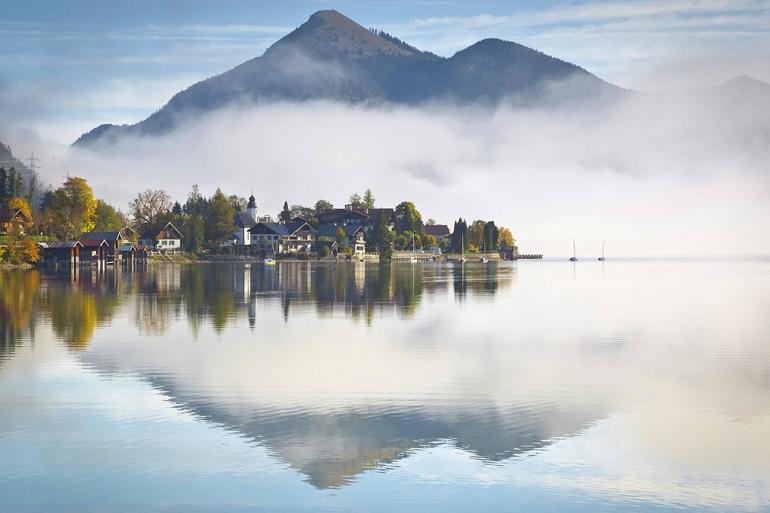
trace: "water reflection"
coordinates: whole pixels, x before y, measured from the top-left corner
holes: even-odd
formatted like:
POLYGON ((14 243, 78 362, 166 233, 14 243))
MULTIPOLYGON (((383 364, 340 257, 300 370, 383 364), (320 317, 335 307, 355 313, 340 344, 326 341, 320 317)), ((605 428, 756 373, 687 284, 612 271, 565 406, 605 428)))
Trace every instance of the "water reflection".
MULTIPOLYGON (((76 457, 98 446, 130 465, 146 464, 153 479, 172 481, 192 470, 213 491, 244 476, 244 488, 234 491, 233 502, 265 492, 271 478, 242 462, 265 453, 297 482, 306 481, 331 509, 389 509, 360 497, 376 483, 391 496, 412 491, 428 498, 439 482, 453 486, 458 511, 476 511, 479 505, 527 504, 521 492, 540 494, 533 501, 555 501, 554 511, 653 509, 761 510, 769 504, 770 369, 768 268, 651 265, 582 266, 576 276, 572 266, 544 263, 514 265, 344 265, 302 263, 277 266, 154 266, 138 271, 112 269, 70 277, 29 272, 1 273, 0 405, 17 414, 0 421, 0 434, 17 443, 36 431, 43 442, 76 457), (83 402, 66 402, 55 394, 70 387, 44 388, 21 401, 1 391, 16 379, 18 390, 45 378, 51 360, 80 393, 83 402), (182 428, 157 428, 168 416, 207 429, 175 453, 162 452, 182 428), (57 421, 69 419, 75 431, 65 444, 39 418, 48 413, 57 421), (83 414, 93 401, 104 408, 101 432, 83 414), (146 439, 110 437, 110 433, 146 429, 146 439), (235 442, 231 436, 248 443, 219 460, 215 458, 235 442), (358 493, 358 503, 335 503, 345 494, 358 493), (206 464, 190 460, 193 449, 207 455, 206 464), (228 469, 220 475, 211 470, 212 460, 228 469), (22 410, 30 396, 39 402, 37 408, 22 410), (82 383, 89 375, 97 375, 90 390, 82 383), (175 457, 186 457, 187 467, 175 467, 175 457), (474 498, 461 498, 473 488, 474 498)), ((282 496, 283 510, 325 509, 305 499, 282 496)), ((114 476, 114 487, 125 486, 111 467, 94 465, 83 486, 96 476, 114 476)), ((436 509, 437 504, 414 499, 414 510, 436 509)), ((0 455, 12 457, 9 447, 0 435, 0 455)))

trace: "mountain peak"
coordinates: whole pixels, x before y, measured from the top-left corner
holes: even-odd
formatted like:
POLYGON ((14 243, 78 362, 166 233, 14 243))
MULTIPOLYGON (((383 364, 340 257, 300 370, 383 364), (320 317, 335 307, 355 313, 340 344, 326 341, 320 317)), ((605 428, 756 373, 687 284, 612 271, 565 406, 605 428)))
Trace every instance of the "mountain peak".
POLYGON ((302 50, 316 56, 325 57, 332 57, 343 55, 350 57, 365 57, 377 54, 408 55, 415 53, 409 49, 399 45, 364 27, 335 10, 320 10, 311 15, 308 20, 295 30, 277 42, 268 51, 268 55, 289 46, 298 47, 302 50))

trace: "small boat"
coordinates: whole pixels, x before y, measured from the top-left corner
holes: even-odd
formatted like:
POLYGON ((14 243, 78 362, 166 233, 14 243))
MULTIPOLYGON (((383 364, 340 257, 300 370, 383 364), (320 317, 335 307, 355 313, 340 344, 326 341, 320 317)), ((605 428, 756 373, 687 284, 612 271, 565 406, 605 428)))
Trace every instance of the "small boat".
POLYGON ((269 266, 274 266, 276 265, 276 261, 272 258, 265 258, 264 261, 264 265, 269 266))
POLYGON ((461 235, 461 255, 459 259, 457 261, 461 264, 466 262, 466 258, 464 256, 464 238, 462 234, 461 235))
POLYGON ((601 257, 598 258, 599 261, 605 261, 605 244, 603 240, 602 247, 602 253, 601 257))
POLYGON ((481 257, 480 260, 481 263, 487 263, 489 261, 488 258, 484 257, 481 257))
POLYGON ((576 256, 576 251, 575 240, 573 237, 573 255, 574 256, 570 257, 569 261, 574 262, 578 261, 577 257, 576 256))

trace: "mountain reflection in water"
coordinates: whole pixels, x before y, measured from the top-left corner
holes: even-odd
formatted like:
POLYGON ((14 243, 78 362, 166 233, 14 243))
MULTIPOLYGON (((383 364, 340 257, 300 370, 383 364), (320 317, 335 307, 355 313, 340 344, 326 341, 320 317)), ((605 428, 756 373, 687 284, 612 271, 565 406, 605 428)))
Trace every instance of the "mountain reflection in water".
MULTIPOLYGON (((248 442, 318 491, 344 492, 379 474, 400 476, 398 482, 379 482, 407 493, 409 485, 431 497, 427 482, 482 487, 495 483, 509 488, 486 492, 458 509, 471 512, 478 501, 511 501, 515 483, 568 512, 641 504, 661 509, 765 510, 768 506, 770 413, 770 326, 764 313, 770 304, 770 264, 764 261, 744 264, 619 263, 575 265, 551 262, 454 265, 440 264, 399 265, 284 263, 272 268, 259 265, 151 265, 144 269, 56 274, 20 271, 0 272, 0 405, 10 414, 0 421, 0 453, 29 467, 34 460, 13 455, 13 439, 69 440, 58 449, 71 455, 46 462, 47 469, 100 448, 113 454, 115 469, 103 459, 84 478, 83 487, 132 465, 168 468, 162 480, 174 481, 174 460, 145 448, 157 441, 173 445, 174 431, 152 432, 165 409, 248 442), (116 432, 146 428, 149 437, 110 442, 111 433, 91 427, 83 411, 104 402, 116 432), (132 409, 143 403, 130 380, 163 397, 161 410, 132 409), (47 372, 74 384, 69 395, 47 372), (49 427, 70 419, 67 436, 49 427), (82 383, 91 374, 98 377, 91 390, 82 383), (101 390, 115 390, 99 400, 101 390)), ((270 474, 250 474, 244 468, 208 481, 211 493, 243 472, 251 486, 237 491, 245 501, 252 487, 270 486, 270 474)), ((213 477, 212 460, 231 443, 222 441, 176 452, 205 454, 208 463, 184 467, 213 477)), ((325 509, 307 497, 281 509, 325 509)), ((384 511, 383 503, 358 503, 346 506, 384 511)), ((59 477, 68 488, 83 493, 63 472, 59 477)), ((228 457, 259 457, 244 448, 228 457)), ((117 477, 102 486, 124 486, 117 477)), ((328 502, 329 510, 346 509, 328 502)))

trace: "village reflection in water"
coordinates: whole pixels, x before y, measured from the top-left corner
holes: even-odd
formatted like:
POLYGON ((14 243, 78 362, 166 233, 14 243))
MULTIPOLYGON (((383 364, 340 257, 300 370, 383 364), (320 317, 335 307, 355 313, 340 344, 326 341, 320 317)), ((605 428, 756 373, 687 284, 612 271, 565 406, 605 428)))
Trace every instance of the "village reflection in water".
MULTIPOLYGON (((0 406, 10 414, 0 418, 0 456, 19 463, 0 477, 10 493, 0 503, 23 504, 25 487, 44 485, 49 501, 72 503, 105 489, 101 503, 126 512, 134 499, 125 483, 138 480, 181 508, 198 491, 217 504, 287 505, 284 510, 342 511, 362 507, 371 511, 430 510, 451 501, 459 511, 508 510, 510 505, 549 504, 551 511, 617 511, 638 508, 659 511, 763 511, 770 503, 770 409, 770 353, 767 348, 770 262, 721 263, 635 262, 576 265, 547 262, 479 265, 282 263, 272 269, 261 265, 154 265, 64 274, 17 271, 0 272, 0 406)), ((149 496, 142 510, 161 511, 149 496)), ((47 511, 43 501, 28 511, 47 511)))
POLYGON ((134 268, 84 268, 73 274, 69 268, 62 272, 15 271, 1 273, 0 342, 3 351, 9 350, 21 338, 34 335, 34 321, 39 315, 49 319, 55 334, 73 350, 87 347, 97 325, 109 322, 122 306, 133 303, 132 318, 140 332, 163 334, 171 321, 183 317, 194 330, 207 322, 220 331, 233 321, 246 317, 251 328, 256 326, 259 303, 280 304, 285 322, 290 322, 293 311, 315 310, 321 318, 341 309, 351 319, 372 323, 376 313, 391 311, 404 318, 411 316, 424 296, 451 291, 458 299, 468 295, 494 295, 499 288, 510 286, 515 276, 515 267, 434 265, 428 266, 365 264, 361 263, 324 264, 291 262, 273 268, 260 265, 153 265, 134 268))

